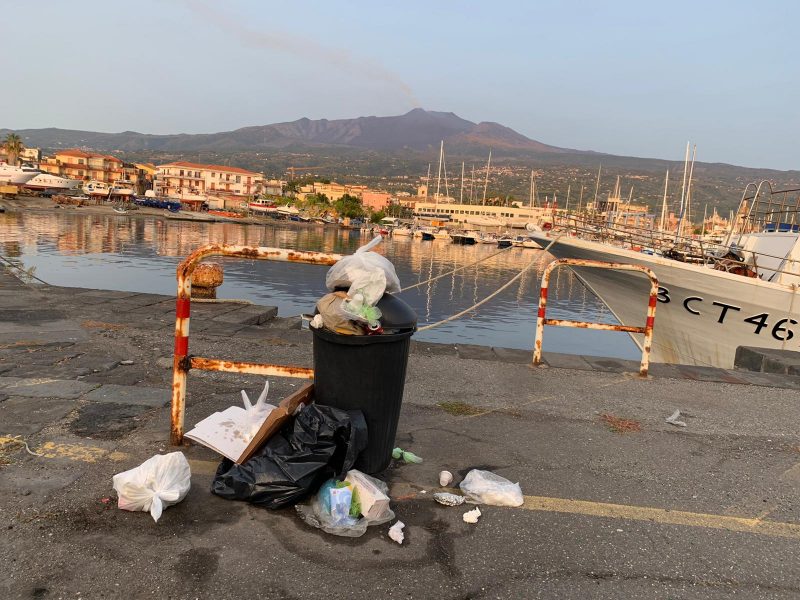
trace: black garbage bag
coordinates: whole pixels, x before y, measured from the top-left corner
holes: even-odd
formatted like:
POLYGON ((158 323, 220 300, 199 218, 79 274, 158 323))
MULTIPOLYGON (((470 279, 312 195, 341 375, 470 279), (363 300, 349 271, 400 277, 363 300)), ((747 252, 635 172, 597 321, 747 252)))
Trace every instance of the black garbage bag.
POLYGON ((344 411, 333 407, 311 404, 303 409, 299 414, 245 463, 238 465, 226 458, 219 465, 212 486, 212 493, 231 500, 243 500, 265 508, 275 509, 293 504, 319 488, 323 482, 332 477, 343 478, 352 467, 360 453, 367 445, 367 426, 361 411, 344 411))

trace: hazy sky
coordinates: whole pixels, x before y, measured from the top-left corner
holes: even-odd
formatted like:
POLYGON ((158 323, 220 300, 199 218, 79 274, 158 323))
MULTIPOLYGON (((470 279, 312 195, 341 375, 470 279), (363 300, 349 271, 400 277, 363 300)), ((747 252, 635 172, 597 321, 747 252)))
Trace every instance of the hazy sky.
POLYGON ((687 139, 698 143, 698 160, 787 169, 800 168, 796 146, 800 137, 800 66, 797 37, 800 3, 791 0, 662 2, 632 1, 402 1, 188 1, 46 0, 35 3, 0 0, 4 23, 0 75, 0 127, 23 128, 55 127, 107 131, 135 130, 150 133, 209 132, 297 119, 401 114, 415 107, 453 112, 472 121, 497 121, 539 141, 555 145, 628 155, 681 159, 687 139))

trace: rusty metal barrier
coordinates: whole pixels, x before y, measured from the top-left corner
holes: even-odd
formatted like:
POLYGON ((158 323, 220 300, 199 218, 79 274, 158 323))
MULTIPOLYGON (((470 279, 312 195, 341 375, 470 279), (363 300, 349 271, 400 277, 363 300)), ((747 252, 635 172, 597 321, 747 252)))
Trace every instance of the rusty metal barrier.
POLYGON ((212 244, 198 248, 177 266, 177 287, 175 340, 171 410, 171 429, 170 440, 172 445, 179 445, 183 442, 185 402, 188 372, 191 368, 213 371, 218 371, 313 379, 313 369, 305 367, 242 362, 210 358, 195 357, 188 354, 192 274, 199 261, 213 255, 286 262, 312 264, 331 266, 343 257, 337 254, 264 247, 254 247, 212 244))
POLYGON ((559 259, 552 262, 545 268, 542 278, 540 293, 533 361, 533 366, 540 365, 542 357, 542 339, 545 325, 628 332, 645 334, 642 350, 642 358, 639 372, 641 377, 646 377, 649 369, 649 357, 652 344, 653 329, 659 286, 657 277, 651 269, 641 265, 605 262, 592 260, 576 259, 559 259), (651 283, 651 288, 647 312, 646 325, 642 327, 545 318, 549 281, 551 272, 560 266, 573 266, 638 271, 647 275, 651 283))

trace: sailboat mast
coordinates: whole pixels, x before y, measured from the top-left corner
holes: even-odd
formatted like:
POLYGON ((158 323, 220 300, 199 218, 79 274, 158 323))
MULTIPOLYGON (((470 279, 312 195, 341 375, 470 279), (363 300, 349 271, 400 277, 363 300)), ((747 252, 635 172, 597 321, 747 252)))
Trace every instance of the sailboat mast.
POLYGON ((703 221, 701 225, 701 236, 705 236, 706 230, 707 208, 707 202, 704 206, 704 210, 703 221))
POLYGON ((440 146, 440 152, 438 168, 437 183, 435 198, 435 200, 438 204, 438 199, 440 190, 440 186, 442 166, 443 156, 443 139, 440 146))
POLYGON ((693 174, 693 170, 695 162, 696 156, 696 143, 693 148, 692 157, 688 180, 687 184, 686 203, 686 220, 689 224, 691 229, 692 220, 691 222, 691 189, 693 174))
POLYGON ((430 178, 431 176, 431 164, 429 161, 427 176, 425 181, 426 197, 429 197, 430 178))
POLYGON ((460 199, 459 204, 463 204, 464 181, 464 176, 465 164, 462 160, 461 180, 460 199))
POLYGON ((685 154, 685 158, 683 178, 680 206, 679 215, 682 216, 684 212, 684 208, 686 185, 686 181, 688 169, 690 142, 687 143, 685 154))
POLYGON ((474 185, 475 171, 475 167, 473 163, 471 171, 470 192, 470 204, 474 203, 474 185))
POLYGON ((599 184, 601 173, 602 165, 600 165, 597 176, 595 192, 594 193, 594 210, 597 210, 597 197, 599 189, 599 184))
POLYGON ((491 148, 490 148, 486 171, 485 178, 483 193, 483 197, 482 204, 485 205, 486 200, 486 196, 488 184, 488 179, 491 161, 491 156, 492 152, 491 148))
POLYGON ((664 230, 666 216, 667 210, 667 198, 668 186, 669 170, 667 170, 665 178, 665 182, 662 206, 661 216, 659 226, 659 231, 663 232, 664 230))
POLYGON ((564 210, 566 214, 568 212, 569 204, 570 193, 571 189, 571 185, 569 184, 568 183, 568 188, 566 198, 564 210))
POLYGON ((530 183, 529 204, 529 208, 533 208, 533 203, 534 181, 534 172, 535 171, 531 170, 530 179, 530 183))

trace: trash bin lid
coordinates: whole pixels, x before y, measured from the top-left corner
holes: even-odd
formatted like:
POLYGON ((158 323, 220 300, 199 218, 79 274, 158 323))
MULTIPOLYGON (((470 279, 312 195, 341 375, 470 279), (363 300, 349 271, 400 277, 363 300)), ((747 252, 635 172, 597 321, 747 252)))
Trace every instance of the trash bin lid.
POLYGON ((417 315, 413 309, 405 302, 398 297, 388 293, 385 293, 376 305, 382 314, 380 321, 382 326, 385 331, 389 330, 406 331, 416 329, 417 321, 417 315))

